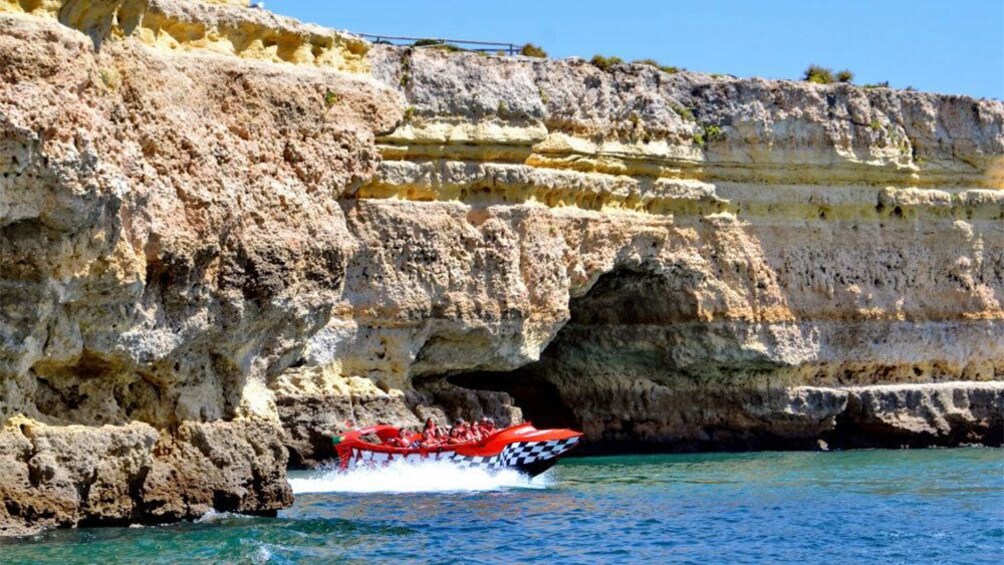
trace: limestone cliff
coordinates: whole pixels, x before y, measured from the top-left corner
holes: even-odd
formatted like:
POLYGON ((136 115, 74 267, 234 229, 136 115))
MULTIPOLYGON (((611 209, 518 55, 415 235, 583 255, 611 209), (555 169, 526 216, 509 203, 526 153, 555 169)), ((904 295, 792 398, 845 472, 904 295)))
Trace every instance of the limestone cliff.
POLYGON ((244 7, 154 0, 146 1, 0 2, 0 337, 0 421, 15 418, 1 431, 0 534, 56 525, 156 522, 198 516, 211 509, 268 513, 288 505, 292 497, 284 476, 288 457, 268 382, 298 358, 306 338, 325 326, 340 300, 346 264, 356 248, 337 200, 373 175, 379 159, 373 135, 391 130, 404 111, 398 95, 362 73, 365 45, 357 40, 244 7))
POLYGON ((1004 103, 923 93, 664 72, 649 66, 618 65, 604 71, 579 60, 554 61, 381 46, 230 2, 170 0, 0 0, 0 418, 1 534, 31 532, 43 527, 178 520, 216 509, 269 514, 291 502, 284 466, 314 464, 330 454, 329 434, 351 424, 489 413, 499 418, 581 426, 595 449, 678 449, 840 446, 1000 444, 1004 421, 1004 103))

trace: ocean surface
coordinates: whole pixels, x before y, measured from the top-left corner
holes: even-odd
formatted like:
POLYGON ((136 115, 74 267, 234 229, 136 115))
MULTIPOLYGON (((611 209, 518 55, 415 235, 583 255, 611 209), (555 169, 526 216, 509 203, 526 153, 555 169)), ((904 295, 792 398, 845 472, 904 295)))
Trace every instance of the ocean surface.
POLYGON ((291 482, 297 495, 295 505, 274 519, 211 515, 198 522, 171 526, 58 531, 15 542, 0 542, 0 563, 401 563, 418 562, 449 563, 652 563, 671 562, 708 563, 1004 563, 1004 451, 997 449, 942 450, 680 455, 564 459, 556 468, 532 482, 513 473, 494 475, 439 466, 401 467, 343 475, 319 472, 292 474, 291 482))

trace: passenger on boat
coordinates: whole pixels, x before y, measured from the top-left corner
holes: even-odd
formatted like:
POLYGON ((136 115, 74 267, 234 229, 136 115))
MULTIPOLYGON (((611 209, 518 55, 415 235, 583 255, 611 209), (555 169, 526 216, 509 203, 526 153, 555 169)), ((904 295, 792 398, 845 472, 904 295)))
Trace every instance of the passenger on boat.
POLYGON ((479 442, 485 439, 490 435, 485 426, 483 420, 481 421, 477 421, 471 424, 472 433, 475 437, 475 441, 479 442))
POLYGON ((468 440, 465 437, 464 423, 462 419, 457 419, 454 423, 453 427, 450 429, 448 443, 452 445, 467 443, 468 440))
POLYGON ((426 421, 422 434, 422 439, 419 446, 425 448, 433 448, 440 447, 441 443, 439 438, 440 432, 433 419, 430 416, 426 421))
POLYGON ((495 423, 491 418, 487 417, 483 417, 481 420, 481 427, 483 431, 483 435, 486 437, 492 434, 496 431, 495 423))
POLYGON ((407 434, 406 430, 401 430, 399 435, 395 437, 389 437, 384 441, 388 446, 398 448, 407 448, 411 446, 404 436, 407 434))
POLYGON ((438 427, 432 417, 428 417, 426 421, 422 433, 425 438, 434 437, 438 435, 438 427))
POLYGON ((464 442, 471 442, 478 441, 477 433, 475 429, 472 425, 465 421, 461 419, 461 436, 464 442))

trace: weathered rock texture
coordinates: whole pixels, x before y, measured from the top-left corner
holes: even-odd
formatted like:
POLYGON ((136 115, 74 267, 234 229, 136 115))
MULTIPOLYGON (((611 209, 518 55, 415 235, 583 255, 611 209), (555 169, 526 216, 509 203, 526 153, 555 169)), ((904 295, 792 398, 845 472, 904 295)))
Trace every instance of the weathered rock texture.
POLYGON ((619 65, 606 72, 582 61, 545 61, 375 47, 371 55, 374 74, 409 100, 405 124, 379 140, 383 158, 376 178, 356 191, 355 213, 367 219, 366 283, 357 283, 350 267, 345 288, 358 288, 352 320, 331 325, 312 339, 306 359, 321 364, 333 361, 394 383, 446 374, 464 387, 509 392, 526 415, 540 424, 582 427, 594 450, 808 448, 822 438, 838 445, 954 445, 967 442, 1001 444, 1001 378, 1004 374, 1004 191, 1004 106, 1000 102, 890 90, 665 73, 648 66, 619 65), (333 350, 329 332, 349 326, 358 348, 333 350), (871 402, 889 398, 886 384, 908 385, 900 401, 871 402), (360 358, 377 336, 386 347, 360 358))
POLYGON ((819 439, 841 446, 1000 444, 1004 360, 1004 103, 912 92, 662 72, 644 65, 617 65, 605 71, 579 60, 553 61, 381 46, 229 2, 169 0, 0 0, 0 422, 0 472, 4 477, 0 532, 21 533, 48 526, 175 520, 215 509, 267 513, 289 503, 284 444, 294 465, 314 465, 330 455, 329 435, 353 424, 482 415, 581 426, 596 449, 698 449, 814 446, 819 439))
POLYGON ((132 523, 159 523, 200 516, 214 509, 266 515, 291 504, 293 498, 284 476, 287 454, 277 427, 269 423, 250 421, 211 423, 186 422, 172 432, 157 430, 147 424, 137 422, 121 426, 49 426, 35 422, 13 420, 0 434, 0 465, 4 479, 0 484, 0 535, 24 535, 48 526, 125 525, 132 523))
POLYGON ((29 531, 43 526, 158 521, 196 517, 211 509, 270 513, 291 503, 285 475, 287 455, 269 381, 298 358, 307 337, 324 327, 341 298, 346 265, 356 246, 337 200, 373 175, 379 159, 373 135, 392 128, 404 109, 398 95, 367 76, 343 72, 360 42, 246 8, 155 0, 139 2, 0 2, 11 15, 0 15, 0 408, 0 421, 16 416, 32 423, 0 431, 4 507, 0 512, 3 531, 29 531), (315 59, 301 62, 294 39, 310 42, 315 59))

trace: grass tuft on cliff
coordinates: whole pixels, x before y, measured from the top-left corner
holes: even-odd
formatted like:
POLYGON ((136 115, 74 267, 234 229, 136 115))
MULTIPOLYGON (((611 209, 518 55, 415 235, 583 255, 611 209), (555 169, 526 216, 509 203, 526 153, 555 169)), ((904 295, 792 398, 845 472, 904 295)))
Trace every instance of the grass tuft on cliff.
POLYGON ((721 126, 713 124, 704 124, 702 130, 694 135, 694 142, 698 145, 705 149, 712 143, 725 140, 727 136, 721 126))
POLYGON ((614 56, 608 57, 597 54, 590 61, 591 64, 604 71, 609 69, 616 65, 622 64, 625 62, 621 58, 614 56))
POLYGON ((663 72, 670 74, 674 74, 680 72, 680 68, 674 66, 670 66, 662 65, 657 61, 653 59, 640 59, 632 62, 632 64, 638 65, 642 65, 651 66, 656 68, 663 72))
POLYGON ((834 76, 832 70, 818 65, 811 65, 804 71, 803 80, 818 84, 831 84, 834 80, 834 76))
POLYGON ((804 71, 803 80, 818 84, 830 84, 836 82, 851 84, 855 76, 852 71, 846 69, 835 73, 831 69, 817 65, 811 65, 804 71))
POLYGON ((692 110, 688 108, 679 105, 673 104, 670 108, 685 121, 695 121, 695 117, 692 110))
POLYGON ((548 53, 540 47, 531 43, 527 43, 521 47, 520 54, 524 56, 539 58, 548 58, 548 53))
POLYGON ((411 45, 414 47, 419 47, 436 49, 451 52, 461 52, 466 50, 456 45, 450 44, 442 40, 434 39, 418 39, 411 45))

